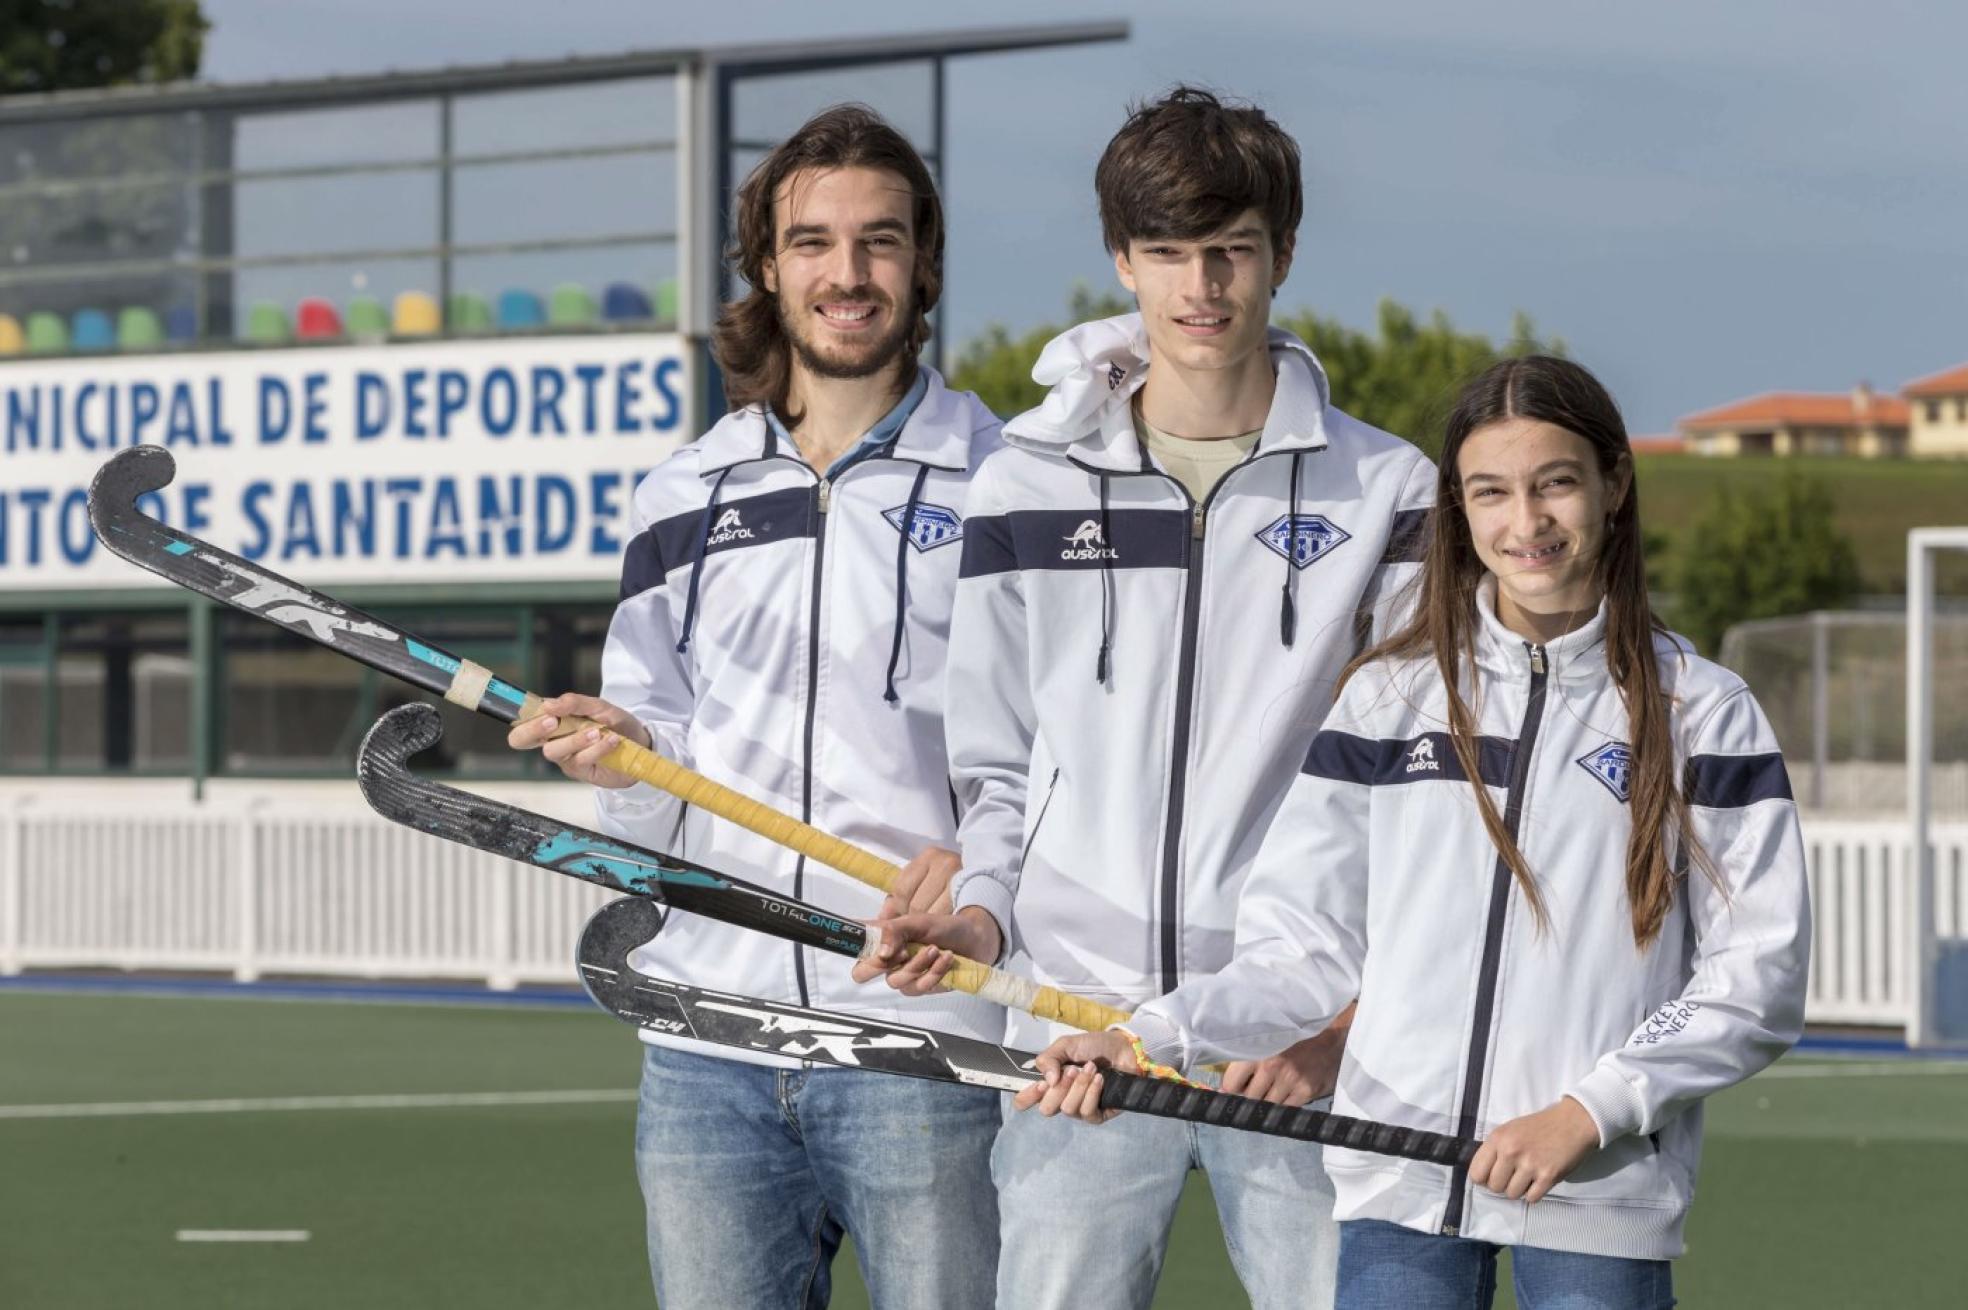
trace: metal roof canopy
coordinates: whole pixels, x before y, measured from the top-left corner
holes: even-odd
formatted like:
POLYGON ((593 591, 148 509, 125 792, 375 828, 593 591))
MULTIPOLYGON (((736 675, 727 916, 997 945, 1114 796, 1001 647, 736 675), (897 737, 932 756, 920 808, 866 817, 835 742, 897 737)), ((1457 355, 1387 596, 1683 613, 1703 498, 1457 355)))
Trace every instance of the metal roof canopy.
MULTIPOLYGON (((919 34, 646 51, 256 83, 186 83, 0 97, 0 127, 194 111, 221 113, 276 112, 562 86, 662 75, 676 78, 678 112, 679 330, 692 341, 701 365, 692 421, 700 430, 709 415, 722 411, 722 394, 706 341, 724 290, 723 250, 728 242, 728 199, 738 179, 731 176, 733 86, 744 79, 908 62, 930 62, 932 139, 927 145, 940 186, 946 188, 944 61, 950 58, 1126 40, 1129 23, 1113 21, 978 28, 919 34)), ((939 356, 945 344, 939 304, 934 338, 939 356)))

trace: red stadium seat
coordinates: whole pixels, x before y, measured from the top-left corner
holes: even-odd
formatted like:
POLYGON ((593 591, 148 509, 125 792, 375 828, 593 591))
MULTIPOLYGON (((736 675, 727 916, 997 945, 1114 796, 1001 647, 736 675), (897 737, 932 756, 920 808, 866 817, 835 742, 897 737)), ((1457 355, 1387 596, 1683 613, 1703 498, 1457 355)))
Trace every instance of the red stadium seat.
POLYGON ((297 307, 297 337, 302 340, 316 340, 338 338, 344 335, 343 323, 337 307, 330 301, 320 298, 311 297, 302 300, 297 307))

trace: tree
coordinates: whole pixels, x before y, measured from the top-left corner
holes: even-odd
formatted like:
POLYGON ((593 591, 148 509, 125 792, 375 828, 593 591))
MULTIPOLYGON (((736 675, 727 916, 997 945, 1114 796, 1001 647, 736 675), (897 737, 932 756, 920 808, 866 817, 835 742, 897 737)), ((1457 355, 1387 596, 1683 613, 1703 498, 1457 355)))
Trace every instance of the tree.
POLYGON ((1835 525, 1833 500, 1824 482, 1785 472, 1772 483, 1739 492, 1725 483, 1716 487, 1703 514, 1682 544, 1674 571, 1674 623, 1706 653, 1718 651, 1725 630, 1735 622, 1839 607, 1857 592, 1860 581, 1853 542, 1835 525))
POLYGON ((190 79, 196 75, 202 56, 203 39, 211 27, 197 0, 0 0, 0 95, 46 92, 190 79))
MULTIPOLYGON (((1377 331, 1371 335, 1306 311, 1282 317, 1278 324, 1304 339, 1328 369, 1337 405, 1363 420, 1409 439, 1432 454, 1440 448, 1442 422, 1460 384, 1502 356, 1535 352, 1564 354, 1562 340, 1540 340, 1528 316, 1515 315, 1511 339, 1500 347, 1480 333, 1459 332, 1439 309, 1423 325, 1410 310, 1388 299, 1379 306, 1377 331)), ((1039 404, 1045 390, 1031 380, 1031 368, 1044 345, 1064 328, 1049 323, 1014 339, 1003 326, 994 324, 962 350, 950 377, 954 386, 975 391, 994 412, 1007 417, 1039 404)), ((1070 323, 1131 311, 1133 304, 1114 294, 1097 295, 1083 285, 1076 286, 1069 307, 1070 323)))

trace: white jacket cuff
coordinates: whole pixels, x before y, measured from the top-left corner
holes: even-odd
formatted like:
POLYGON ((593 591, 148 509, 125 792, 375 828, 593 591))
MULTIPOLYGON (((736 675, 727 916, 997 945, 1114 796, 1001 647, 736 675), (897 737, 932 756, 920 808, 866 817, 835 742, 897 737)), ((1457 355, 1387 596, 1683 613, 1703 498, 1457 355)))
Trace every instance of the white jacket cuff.
POLYGON ((1139 1038, 1150 1061, 1179 1068, 1185 1067, 1187 1044, 1180 1030, 1173 1021, 1150 1010, 1140 1010, 1116 1027, 1125 1029, 1139 1038))
POLYGON ((1601 1149, 1620 1137, 1638 1132, 1645 1120, 1646 1108, 1639 1094, 1617 1069, 1601 1064, 1565 1093, 1583 1106, 1599 1131, 1601 1149))
POLYGON ((981 908, 991 915, 999 927, 1001 945, 998 959, 983 962, 999 966, 1010 953, 1012 907, 1013 899, 1011 891, 1002 883, 982 870, 960 870, 953 880, 951 890, 953 913, 972 906, 981 908))

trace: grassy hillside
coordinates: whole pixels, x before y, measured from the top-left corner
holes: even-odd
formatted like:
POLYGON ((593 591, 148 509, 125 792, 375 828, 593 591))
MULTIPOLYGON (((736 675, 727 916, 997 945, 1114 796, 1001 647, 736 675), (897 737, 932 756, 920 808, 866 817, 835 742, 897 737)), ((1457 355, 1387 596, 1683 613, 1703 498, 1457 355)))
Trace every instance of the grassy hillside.
MULTIPOLYGON (((1968 461, 1869 460, 1821 458, 1767 459, 1706 458, 1688 455, 1650 455, 1637 458, 1643 520, 1651 530, 1666 532, 1677 548, 1707 505, 1713 489, 1726 483, 1741 487, 1772 479, 1789 469, 1823 481, 1830 487, 1839 507, 1839 525, 1854 541, 1866 591, 1876 593, 1904 592, 1906 532, 1916 526, 1968 525, 1968 461)), ((1938 578, 1944 592, 1968 596, 1968 559, 1945 559, 1938 578)))

